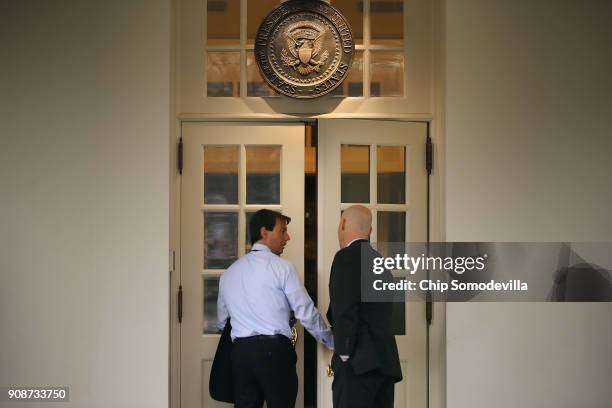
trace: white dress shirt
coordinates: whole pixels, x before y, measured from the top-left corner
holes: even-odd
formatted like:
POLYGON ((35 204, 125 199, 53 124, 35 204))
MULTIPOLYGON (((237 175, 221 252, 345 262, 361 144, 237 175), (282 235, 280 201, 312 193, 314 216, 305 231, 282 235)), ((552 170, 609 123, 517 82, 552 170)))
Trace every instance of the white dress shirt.
POLYGON ((249 252, 236 261, 221 275, 217 305, 218 321, 218 328, 222 329, 225 325, 227 318, 231 317, 232 330, 231 335, 232 339, 261 335, 269 335, 280 334, 292 339, 289 319, 291 310, 310 334, 329 348, 333 350, 333 336, 301 282, 295 268, 292 263, 271 252, 266 245, 256 243, 249 252))

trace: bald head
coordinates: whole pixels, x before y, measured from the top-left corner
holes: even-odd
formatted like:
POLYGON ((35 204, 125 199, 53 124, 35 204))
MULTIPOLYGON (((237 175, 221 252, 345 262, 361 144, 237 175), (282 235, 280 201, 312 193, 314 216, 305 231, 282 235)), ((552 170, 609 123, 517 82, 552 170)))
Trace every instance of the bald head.
POLYGON ((346 227, 348 231, 355 232, 359 232, 368 234, 371 228, 372 220, 372 216, 370 210, 365 207, 361 205, 355 205, 350 207, 343 212, 342 217, 346 219, 346 227))
POLYGON ((353 239, 368 239, 371 233, 372 215, 369 209, 361 205, 354 205, 344 211, 341 217, 338 229, 338 237, 341 248, 343 248, 349 244, 353 239))

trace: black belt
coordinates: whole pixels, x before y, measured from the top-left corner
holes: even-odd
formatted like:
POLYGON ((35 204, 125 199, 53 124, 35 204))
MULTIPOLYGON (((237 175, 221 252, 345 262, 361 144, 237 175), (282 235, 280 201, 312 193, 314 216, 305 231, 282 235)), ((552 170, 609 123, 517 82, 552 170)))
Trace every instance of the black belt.
POLYGON ((246 337, 238 338, 235 339, 234 342, 254 342, 259 341, 276 340, 283 339, 289 341, 291 340, 285 336, 280 334, 275 334, 277 335, 258 335, 246 337))

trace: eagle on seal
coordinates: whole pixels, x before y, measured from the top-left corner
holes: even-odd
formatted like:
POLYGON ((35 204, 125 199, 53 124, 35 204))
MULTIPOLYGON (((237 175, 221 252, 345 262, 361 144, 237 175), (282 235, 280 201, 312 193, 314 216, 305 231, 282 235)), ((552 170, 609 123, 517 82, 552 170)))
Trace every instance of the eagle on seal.
POLYGON ((292 67, 304 77, 312 72, 320 72, 321 67, 328 58, 329 54, 328 50, 321 51, 323 44, 323 36, 326 30, 313 22, 302 21, 292 25, 285 30, 285 36, 287 47, 282 49, 281 54, 281 59, 284 65, 292 67))

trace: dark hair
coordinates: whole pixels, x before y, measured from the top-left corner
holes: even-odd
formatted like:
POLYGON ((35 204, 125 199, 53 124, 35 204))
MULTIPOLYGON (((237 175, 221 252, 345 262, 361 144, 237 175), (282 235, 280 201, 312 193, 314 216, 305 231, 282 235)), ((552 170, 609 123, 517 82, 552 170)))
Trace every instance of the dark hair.
POLYGON ((260 232, 261 228, 265 227, 266 230, 271 231, 273 230, 277 219, 284 220, 289 225, 291 218, 280 213, 276 211, 265 209, 261 209, 254 213, 251 218, 249 226, 249 231, 252 245, 258 241, 262 238, 260 232))

